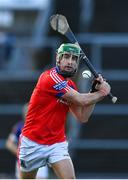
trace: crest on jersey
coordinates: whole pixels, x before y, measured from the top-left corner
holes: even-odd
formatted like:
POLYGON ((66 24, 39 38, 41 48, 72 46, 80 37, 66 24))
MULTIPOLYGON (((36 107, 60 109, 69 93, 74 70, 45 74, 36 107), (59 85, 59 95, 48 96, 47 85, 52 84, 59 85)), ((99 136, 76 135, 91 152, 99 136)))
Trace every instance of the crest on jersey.
POLYGON ((53 88, 57 90, 58 91, 62 90, 63 89, 67 86, 67 81, 62 81, 53 86, 53 88))

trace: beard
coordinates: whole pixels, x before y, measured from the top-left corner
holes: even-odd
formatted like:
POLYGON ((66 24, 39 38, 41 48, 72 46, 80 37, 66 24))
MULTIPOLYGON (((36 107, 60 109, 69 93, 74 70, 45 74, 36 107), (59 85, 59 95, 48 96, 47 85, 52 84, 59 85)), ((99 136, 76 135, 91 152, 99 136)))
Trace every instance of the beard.
POLYGON ((71 71, 61 70, 59 66, 56 67, 58 74, 59 74, 63 76, 65 78, 69 78, 75 76, 75 75, 77 71, 77 69, 71 71))

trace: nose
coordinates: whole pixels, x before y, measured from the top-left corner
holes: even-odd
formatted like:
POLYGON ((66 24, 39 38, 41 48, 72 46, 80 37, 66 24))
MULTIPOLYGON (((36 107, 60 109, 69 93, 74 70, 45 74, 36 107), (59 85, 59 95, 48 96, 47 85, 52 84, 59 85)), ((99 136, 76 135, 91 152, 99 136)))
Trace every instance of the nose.
POLYGON ((68 63, 71 64, 72 64, 72 56, 70 56, 68 60, 68 63))

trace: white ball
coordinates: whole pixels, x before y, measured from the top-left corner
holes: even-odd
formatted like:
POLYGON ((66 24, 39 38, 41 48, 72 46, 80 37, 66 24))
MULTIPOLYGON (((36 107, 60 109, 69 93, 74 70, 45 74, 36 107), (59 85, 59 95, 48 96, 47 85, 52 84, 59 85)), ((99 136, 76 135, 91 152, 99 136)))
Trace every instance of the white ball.
POLYGON ((82 77, 85 78, 91 78, 91 72, 88 70, 84 70, 82 73, 82 77))

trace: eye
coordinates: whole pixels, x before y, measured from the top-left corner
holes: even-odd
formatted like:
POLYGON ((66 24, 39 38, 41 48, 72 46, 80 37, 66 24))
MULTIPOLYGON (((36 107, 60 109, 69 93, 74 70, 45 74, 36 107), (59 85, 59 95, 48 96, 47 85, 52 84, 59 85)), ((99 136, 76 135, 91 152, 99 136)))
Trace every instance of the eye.
POLYGON ((72 58, 72 60, 77 62, 78 60, 78 56, 73 55, 72 58))
POLYGON ((66 53, 62 56, 66 59, 69 59, 71 55, 70 54, 66 54, 66 53))

